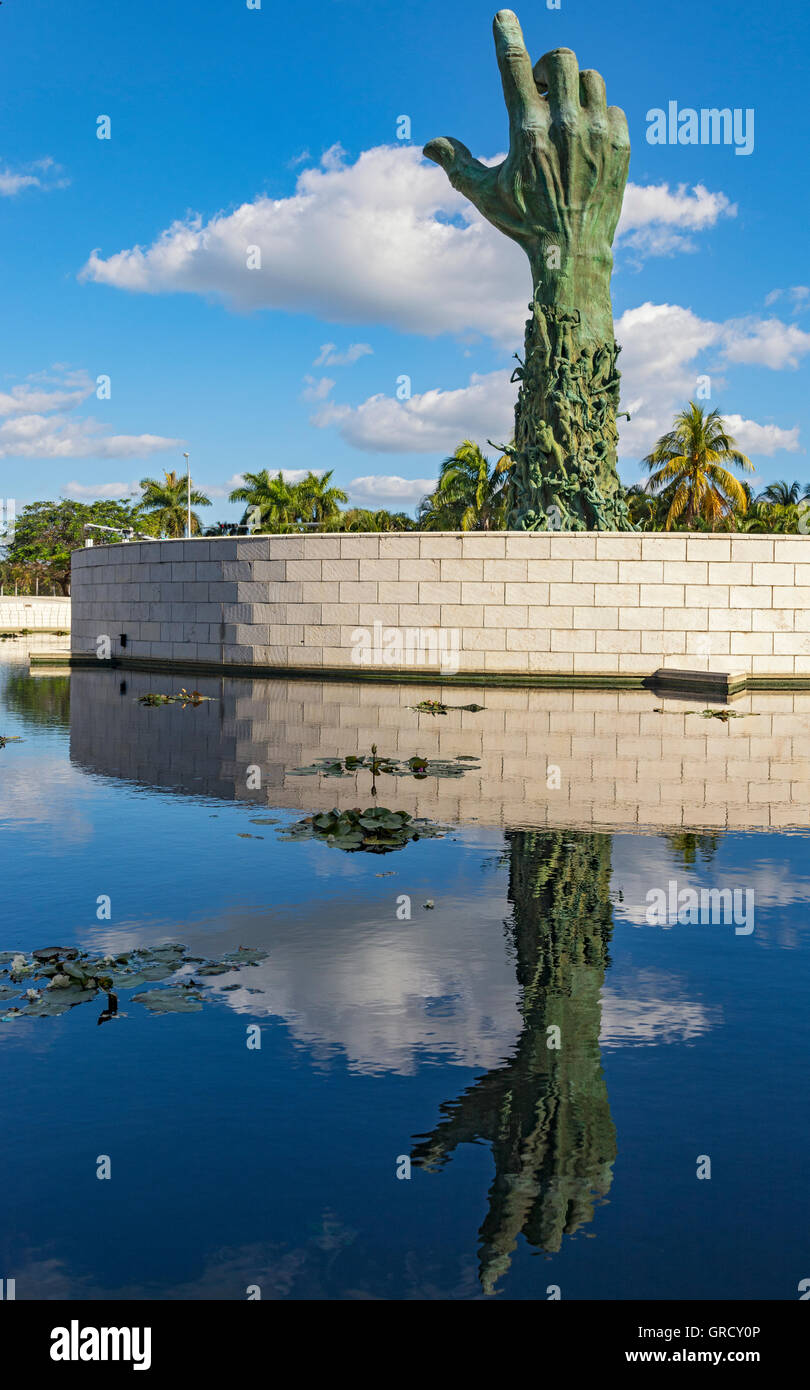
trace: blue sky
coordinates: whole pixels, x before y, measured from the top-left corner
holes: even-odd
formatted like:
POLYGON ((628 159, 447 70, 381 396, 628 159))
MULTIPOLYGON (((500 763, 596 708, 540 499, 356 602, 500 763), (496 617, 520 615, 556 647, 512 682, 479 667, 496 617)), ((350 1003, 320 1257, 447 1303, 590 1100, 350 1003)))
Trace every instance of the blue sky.
MULTIPOLYGON (((507 438, 512 409, 511 355, 520 348, 530 281, 523 252, 481 221, 419 150, 434 135, 453 134, 486 160, 505 152, 506 118, 491 38, 492 0, 393 6, 343 0, 249 9, 245 0, 146 0, 125 6, 86 0, 78 10, 34 0, 4 0, 0 14, 0 219, 3 331, 0 353, 0 495, 23 503, 41 496, 125 496, 140 477, 183 465, 183 449, 190 449, 195 480, 214 497, 206 521, 238 514, 225 495, 243 469, 331 469, 356 504, 411 508, 457 441, 507 438), (401 115, 411 119, 411 141, 396 138, 401 115), (109 116, 111 139, 96 138, 100 116, 109 116), (99 376, 110 377, 110 399, 96 395, 99 376), (411 398, 396 398, 400 378, 410 377, 411 398)), ((620 468, 626 483, 639 477, 639 460, 708 373, 712 395, 757 467, 757 484, 779 477, 807 479, 810 270, 807 264, 806 83, 799 59, 808 46, 809 12, 795 0, 777 6, 692 0, 661 7, 639 0, 608 7, 593 0, 533 1, 517 8, 532 58, 563 44, 606 78, 609 101, 627 112, 633 152, 612 284, 623 369, 623 404, 634 417, 623 432, 620 468), (646 113, 671 101, 682 108, 754 109, 754 149, 746 156, 725 145, 650 145, 646 113)))

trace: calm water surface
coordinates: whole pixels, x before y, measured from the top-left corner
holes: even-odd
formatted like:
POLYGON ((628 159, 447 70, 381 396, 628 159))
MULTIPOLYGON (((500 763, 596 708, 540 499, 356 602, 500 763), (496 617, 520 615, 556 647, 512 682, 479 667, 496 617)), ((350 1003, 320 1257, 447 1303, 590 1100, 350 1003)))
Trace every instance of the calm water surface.
MULTIPOLYGON (((167 677, 101 672, 29 677, 23 643, 4 644, 0 735, 23 739, 0 750, 0 841, 3 857, 2 951, 65 945, 108 954, 173 939, 206 958, 248 945, 268 952, 261 965, 206 979, 201 1013, 154 1016, 121 989, 118 1016, 98 1026, 104 995, 59 1017, 0 1022, 4 1126, 0 1276, 17 1278, 17 1298, 243 1299, 252 1284, 267 1298, 546 1299, 552 1285, 567 1299, 792 1299, 808 1268, 807 1097, 810 862, 806 834, 719 829, 591 829, 487 810, 499 790, 473 763, 460 779, 381 777, 376 801, 449 824, 449 834, 380 856, 279 837, 303 813, 371 803, 369 774, 343 779, 289 776, 316 755, 368 749, 375 730, 381 752, 499 758, 506 799, 514 796, 508 737, 535 724, 516 700, 494 699, 504 718, 492 722, 489 692, 445 698, 487 704, 485 714, 417 715, 413 692, 379 688, 350 718, 333 687, 237 681, 200 683, 212 701, 198 707, 141 708, 137 695, 180 685, 167 677), (755 930, 740 935, 731 924, 647 925, 647 893, 674 880, 681 886, 754 889, 755 930), (96 1178, 98 1156, 110 1156, 111 1180, 96 1178), (97 919, 99 895, 111 897, 111 920, 97 919), (700 1155, 711 1158, 711 1180, 696 1179, 700 1155), (249 1025, 260 1025, 261 1049, 247 1048, 249 1025)), ((701 738, 750 740, 754 721, 699 731, 701 738)), ((546 759, 537 757, 536 775, 545 793, 546 759)))

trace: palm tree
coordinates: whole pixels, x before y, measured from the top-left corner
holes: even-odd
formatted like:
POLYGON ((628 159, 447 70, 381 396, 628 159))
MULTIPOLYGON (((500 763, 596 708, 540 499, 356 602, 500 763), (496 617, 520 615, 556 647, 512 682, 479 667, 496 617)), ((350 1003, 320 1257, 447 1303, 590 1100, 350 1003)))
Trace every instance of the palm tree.
POLYGON ((418 512, 420 529, 462 531, 504 529, 506 522, 506 481, 511 459, 504 455, 492 466, 477 444, 467 438, 458 446, 453 455, 445 458, 440 467, 439 480, 435 491, 422 500, 418 512))
MULTIPOLYGON (((146 519, 147 527, 158 535, 173 538, 185 536, 187 522, 188 486, 186 477, 180 477, 173 471, 165 472, 163 481, 151 478, 144 478, 139 482, 143 494, 136 508, 146 519)), ((191 502, 193 506, 211 506, 210 499, 201 492, 191 487, 191 502)), ((200 518, 192 510, 191 517, 191 532, 199 534, 201 530, 200 518)))
MULTIPOLYGON (((294 490, 284 479, 281 471, 271 478, 266 468, 255 473, 246 472, 243 476, 242 484, 231 491, 229 501, 241 501, 247 503, 247 509, 258 508, 260 519, 258 529, 274 532, 291 531, 298 519, 299 507, 294 490)), ((249 515, 246 509, 245 518, 249 515)))
POLYGON ((810 496, 810 485, 805 485, 803 489, 801 483, 779 480, 767 486, 751 503, 748 516, 738 529, 749 531, 782 534, 796 534, 800 532, 803 521, 806 517, 809 505, 807 500, 810 496))
POLYGON ((795 506, 802 495, 807 496, 808 488, 802 494, 801 485, 797 480, 789 484, 784 480, 779 480, 766 486, 756 500, 782 507, 795 506))
POLYGON ((653 450, 643 461, 652 474, 647 485, 652 492, 660 492, 675 484, 665 523, 667 531, 680 521, 688 529, 702 519, 712 530, 721 522, 730 519, 735 511, 744 512, 747 507, 747 497, 742 484, 724 465, 728 463, 744 471, 753 472, 753 466, 748 458, 737 449, 735 440, 726 432, 724 421, 717 410, 706 415, 700 406, 691 401, 689 408, 679 413, 673 423, 673 429, 659 439, 653 450))
POLYGON ((336 529, 357 532, 397 532, 417 530, 415 519, 403 512, 393 513, 385 509, 381 509, 375 512, 364 508, 353 508, 340 513, 335 524, 336 529))
POLYGON ((303 522, 314 523, 325 526, 340 516, 339 503, 346 503, 349 497, 341 488, 331 486, 332 469, 320 476, 311 471, 292 490, 299 509, 300 518, 303 522))
POLYGON ((663 528, 670 505, 674 489, 673 484, 658 495, 651 493, 649 483, 645 484, 637 483, 625 490, 631 521, 643 531, 657 531, 663 528))

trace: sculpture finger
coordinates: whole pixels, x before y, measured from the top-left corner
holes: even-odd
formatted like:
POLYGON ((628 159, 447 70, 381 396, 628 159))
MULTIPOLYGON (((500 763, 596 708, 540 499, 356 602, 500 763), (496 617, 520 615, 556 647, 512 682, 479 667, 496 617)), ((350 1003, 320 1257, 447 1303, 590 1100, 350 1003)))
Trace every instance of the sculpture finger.
POLYGON ((625 150, 629 153, 630 147, 630 141, 626 115, 620 107, 612 106, 607 108, 608 127, 610 132, 612 142, 615 148, 625 150))
POLYGON ((576 56, 571 49, 560 48, 543 55, 534 68, 534 79, 537 89, 547 91, 552 120, 556 122, 577 117, 580 110, 580 94, 579 71, 576 56))
POLYGON ((502 10, 497 13, 493 22, 496 55, 501 75, 505 99, 511 120, 519 125, 532 123, 537 113, 538 95, 534 80, 531 61, 525 46, 521 27, 516 15, 510 10, 502 10))
POLYGON ((604 79, 596 70, 582 70, 579 76, 579 92, 581 106, 592 114, 606 117, 606 91, 604 79))
POLYGON ((452 137, 438 137, 424 146, 423 153, 427 158, 440 165, 444 170, 452 186, 460 191, 478 207, 495 179, 497 171, 485 165, 473 157, 469 149, 460 141, 452 137))

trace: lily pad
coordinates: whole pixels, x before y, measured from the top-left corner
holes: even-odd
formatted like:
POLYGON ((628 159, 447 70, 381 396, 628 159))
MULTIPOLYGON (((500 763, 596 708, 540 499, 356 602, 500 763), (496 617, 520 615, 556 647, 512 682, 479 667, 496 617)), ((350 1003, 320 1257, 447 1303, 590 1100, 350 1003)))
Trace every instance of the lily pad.
POLYGON ((147 983, 146 976, 138 972, 114 972, 111 975, 113 987, 117 989, 121 988, 128 989, 139 987, 147 983))
POLYGON ((457 777, 462 775, 466 769, 463 764, 478 764, 478 759, 470 755, 450 760, 433 760, 421 755, 415 755, 406 760, 377 755, 373 749, 371 756, 350 755, 343 759, 323 758, 310 765, 291 769, 287 772, 287 776, 305 776, 342 777, 367 771, 374 777, 383 774, 398 777, 414 776, 419 781, 429 776, 444 777, 457 777))
POLYGON ((179 986, 158 990, 152 990, 133 996, 133 1000, 144 1005, 152 1014, 198 1012, 202 1010, 202 996, 192 990, 179 986))
POLYGON ((450 705, 438 700, 424 700, 411 708, 418 712, 429 713, 433 715, 446 715, 449 710, 458 710, 468 712, 480 712, 486 707, 476 704, 462 705, 458 706, 450 705))
MULTIPOLYGON (((708 708, 701 712, 703 718, 708 718, 717 719, 725 723, 732 719, 751 717, 756 717, 759 713, 754 711, 748 712, 733 711, 725 708, 717 710, 708 708)), ((689 711, 696 713, 698 711, 689 711)))
POLYGON ((205 696, 196 690, 189 692, 184 688, 174 695, 157 692, 148 692, 138 698, 138 703, 144 706, 162 706, 179 702, 184 709, 188 703, 195 707, 203 702, 210 701, 213 697, 205 696))
POLYGON ((65 1013, 77 1005, 83 1003, 88 1002, 95 998, 97 993, 95 989, 84 989, 76 984, 65 988, 45 991, 38 1000, 29 1004, 24 1011, 25 1015, 40 1017, 55 1017, 65 1013))
POLYGON ((261 961, 267 958, 268 952, 260 948, 246 947, 240 946, 237 950, 225 953, 222 958, 222 962, 229 962, 236 965, 256 965, 261 961))
POLYGON ((448 833, 449 827, 440 826, 426 819, 413 819, 407 812, 394 812, 385 807, 370 807, 363 810, 359 808, 341 812, 335 809, 308 817, 287 827, 287 833, 279 836, 285 840, 315 839, 347 852, 362 851, 376 853, 387 853, 404 847, 409 841, 421 838, 439 838, 448 833))
MULTIPOLYGON (((22 982, 39 981, 39 988, 26 990, 22 1008, 13 1005, 1 1016, 4 1022, 27 1016, 58 1016, 76 1005, 120 989, 132 990, 163 981, 194 964, 201 965, 201 975, 218 975, 257 965, 268 953, 256 947, 240 947, 217 960, 189 956, 186 946, 176 942, 166 942, 153 947, 140 947, 112 956, 108 954, 93 955, 70 948, 39 948, 31 962, 20 952, 0 952, 0 975, 9 976, 9 983, 0 983, 0 1003, 20 996, 22 982)), ((204 998, 187 980, 132 996, 153 1012, 199 1012, 204 998)), ((102 1015, 102 1019, 116 1015, 114 1010, 102 1015)))
POLYGON ((143 979, 147 982, 158 982, 166 978, 175 973, 177 966, 174 962, 164 962, 156 961, 154 963, 142 966, 139 972, 143 979))

